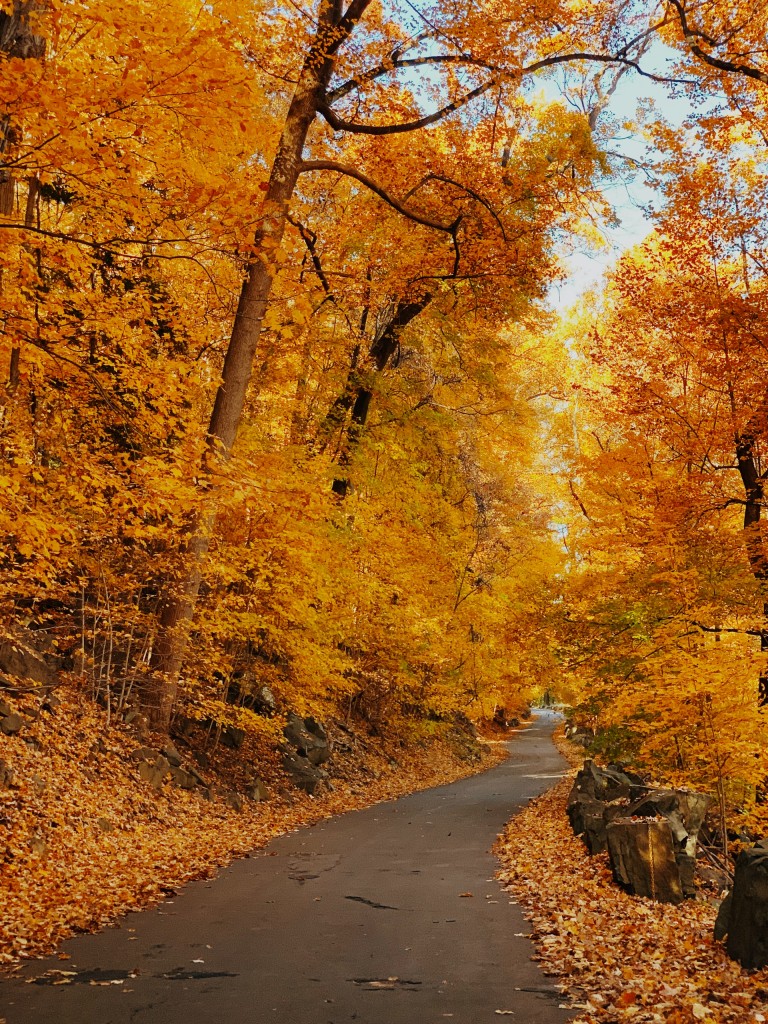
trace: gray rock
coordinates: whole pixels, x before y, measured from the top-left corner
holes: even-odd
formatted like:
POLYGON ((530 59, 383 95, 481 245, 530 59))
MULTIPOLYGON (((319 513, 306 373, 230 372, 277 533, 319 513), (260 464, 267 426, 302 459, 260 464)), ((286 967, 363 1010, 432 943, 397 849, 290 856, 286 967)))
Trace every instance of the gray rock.
POLYGON ((698 833, 711 802, 710 796, 689 790, 651 790, 629 806, 628 816, 643 817, 651 817, 662 816, 668 821, 673 839, 674 849, 684 895, 691 897, 696 895, 694 880, 696 868, 696 858, 698 833))
POLYGON ((282 760, 283 766, 296 786, 311 795, 315 795, 325 788, 329 788, 328 784, 329 778, 326 771, 311 763, 308 759, 297 752, 285 751, 282 760))
POLYGON ((587 759, 582 769, 578 772, 571 793, 571 797, 576 793, 585 793, 593 798, 607 803, 617 799, 628 798, 632 790, 633 782, 625 773, 607 768, 600 768, 591 759, 587 759))
POLYGON ((728 892, 720 904, 714 927, 714 938, 720 942, 724 941, 729 931, 730 923, 730 916, 733 902, 732 897, 732 892, 728 892))
POLYGON ((616 882, 632 894, 653 899, 660 902, 679 903, 684 899, 673 843, 673 838, 669 823, 665 820, 638 821, 627 818, 620 818, 607 824, 607 842, 612 871, 616 882))
POLYGON ((277 712, 277 701, 271 689, 262 683, 260 677, 255 673, 249 670, 236 672, 229 684, 227 698, 230 703, 238 704, 251 710, 258 714, 269 717, 277 712))
POLYGON ((244 805, 242 796, 239 793, 229 790, 222 793, 222 798, 225 804, 237 812, 242 813, 244 805))
POLYGON ((730 910, 723 924, 727 933, 726 948, 728 955, 747 969, 754 970, 768 966, 768 842, 764 841, 740 853, 736 863, 730 910))
POLYGON ((246 735, 245 730, 232 726, 225 726, 222 730, 220 739, 222 744, 228 748, 238 750, 242 747, 246 735))
POLYGON ((264 801, 268 800, 269 796, 269 792, 263 781, 257 776, 253 778, 246 791, 246 796, 251 800, 255 802, 264 801))
POLYGON ((187 766, 186 770, 194 779, 198 785, 204 786, 208 785, 205 779, 199 773, 194 766, 187 766))
POLYGON ((15 678, 44 685, 56 685, 56 673, 39 653, 28 642, 33 638, 25 638, 25 642, 12 642, 8 640, 0 643, 0 671, 15 678))
POLYGON ((155 761, 160 754, 160 751, 154 748, 142 745, 134 750, 131 754, 131 759, 138 761, 146 761, 151 762, 155 761))
POLYGON ((316 766, 325 763, 331 757, 331 749, 327 734, 323 726, 312 717, 302 718, 290 711, 283 733, 286 738, 299 754, 316 766))
POLYGON ((111 833, 115 831, 115 827, 113 823, 108 819, 104 817, 99 817, 96 821, 97 826, 105 833, 111 833))
POLYGON ((0 698, 0 718, 9 716, 14 713, 14 709, 9 702, 4 699, 0 698))
POLYGON ((23 729, 24 721, 19 714, 14 713, 4 717, 0 721, 0 730, 6 735, 14 735, 19 733, 23 729))
POLYGON ((168 762, 162 755, 158 755, 153 762, 146 760, 141 761, 139 765, 139 774, 142 779, 150 784, 154 789, 159 790, 164 779, 170 770, 170 766, 168 762))
POLYGON ((170 765, 170 777, 173 785, 186 790, 192 790, 198 785, 197 780, 192 773, 179 766, 170 765))
POLYGON ((574 834, 581 836, 592 855, 607 850, 606 822, 617 816, 617 811, 618 801, 627 801, 633 784, 630 778, 622 772, 615 769, 602 769, 588 759, 576 776, 567 801, 567 812, 574 834))
POLYGON ((176 747, 171 741, 167 741, 161 748, 161 752, 172 767, 177 767, 181 766, 183 760, 176 747))
POLYGON ((574 834, 583 839, 591 855, 605 851, 607 847, 607 840, 606 827, 603 814, 606 805, 601 801, 597 800, 585 793, 577 792, 569 801, 567 807, 567 814, 574 834))

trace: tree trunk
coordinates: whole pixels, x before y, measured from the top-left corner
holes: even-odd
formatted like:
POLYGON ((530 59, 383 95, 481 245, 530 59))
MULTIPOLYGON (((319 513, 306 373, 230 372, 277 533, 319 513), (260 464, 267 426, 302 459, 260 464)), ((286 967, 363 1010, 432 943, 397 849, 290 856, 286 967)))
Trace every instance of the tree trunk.
MULTIPOLYGON (((765 497, 765 478, 759 471, 755 450, 756 440, 752 433, 745 433, 736 437, 736 452, 739 470, 745 493, 744 526, 747 555, 753 575, 759 581, 765 595, 768 582, 768 558, 765 548, 765 540, 761 532, 762 505, 765 497)), ((764 596, 763 605, 763 623, 760 636, 762 654, 768 651, 768 601, 764 596)), ((758 685, 758 701, 761 707, 768 704, 768 675, 761 673, 758 685)))
MULTIPOLYGON (((46 42, 44 37, 36 35, 31 31, 29 20, 30 15, 44 10, 48 0, 14 0, 11 13, 0 12, 0 53, 10 58, 23 59, 40 58, 45 54, 46 42)), ((16 181, 12 173, 3 167, 2 159, 14 139, 15 133, 10 117, 6 116, 0 120, 0 214, 11 217, 15 212, 16 181)), ((34 224, 35 206, 39 185, 38 178, 34 175, 27 180, 29 188, 25 210, 24 223, 28 228, 34 224)), ((20 347, 14 343, 11 350, 7 388, 11 392, 17 388, 20 378, 20 347)), ((2 271, 0 271, 0 293, 2 289, 2 271)))
MULTIPOLYGON (((270 175, 247 274, 242 286, 232 333, 208 430, 207 469, 217 460, 229 457, 239 429, 257 346, 276 268, 274 254, 279 247, 286 227, 290 203, 300 171, 303 149, 309 129, 316 116, 318 103, 332 71, 332 59, 319 56, 329 47, 322 45, 332 21, 334 7, 326 2, 321 13, 319 28, 294 92, 270 175)), ((177 693, 179 674, 183 665, 189 632, 215 522, 215 488, 210 485, 203 506, 190 530, 181 583, 163 595, 152 659, 153 679, 145 694, 145 705, 151 724, 158 729, 167 730, 177 693)))
MULTIPOLYGON (((348 468, 367 421, 373 396, 373 388, 357 371, 356 360, 344 393, 335 402, 329 417, 343 409, 352 408, 350 420, 338 459, 339 468, 344 471, 348 468), (351 386, 356 381, 356 387, 351 386)), ((381 372, 387 365, 397 349, 401 332, 431 301, 432 296, 428 293, 413 302, 399 302, 393 315, 371 344, 369 355, 372 365, 372 372, 381 372)), ((347 495, 350 485, 348 477, 339 475, 332 483, 332 491, 342 499, 347 495)))

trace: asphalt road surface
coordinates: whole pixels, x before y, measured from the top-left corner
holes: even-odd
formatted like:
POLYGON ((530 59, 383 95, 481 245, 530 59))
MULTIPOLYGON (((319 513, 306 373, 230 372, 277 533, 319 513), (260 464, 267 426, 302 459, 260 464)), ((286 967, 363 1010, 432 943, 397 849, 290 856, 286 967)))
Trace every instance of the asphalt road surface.
POLYGON ((556 717, 542 711, 529 729, 513 735, 510 760, 482 775, 338 817, 285 836, 222 871, 215 880, 189 884, 181 894, 151 910, 132 914, 101 934, 79 936, 62 946, 70 960, 52 958, 27 964, 20 979, 0 982, 0 1014, 11 1024, 348 1024, 487 1024, 504 1019, 521 1024, 561 1024, 568 1019, 552 983, 529 959, 533 951, 521 913, 492 877, 498 865, 489 850, 508 819, 532 797, 550 787, 566 766, 549 739, 556 717), (65 984, 52 984, 57 970, 76 972, 65 984))

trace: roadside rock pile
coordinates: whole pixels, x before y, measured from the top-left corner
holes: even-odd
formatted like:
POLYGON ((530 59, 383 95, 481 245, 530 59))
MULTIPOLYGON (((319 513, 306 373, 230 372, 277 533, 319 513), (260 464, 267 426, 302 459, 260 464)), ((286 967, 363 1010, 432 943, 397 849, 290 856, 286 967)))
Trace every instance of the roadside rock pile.
MULTIPOLYGON (((184 763, 181 755, 173 743, 169 741, 159 749, 143 745, 134 750, 132 757, 138 763, 139 776, 153 788, 159 791, 165 781, 178 788, 191 791, 196 791, 206 800, 220 799, 237 811, 242 811, 244 805, 243 796, 233 790, 217 790, 210 786, 194 766, 184 763)), ((255 776, 245 795, 252 801, 266 800, 269 796, 265 784, 255 776)))
POLYGON ((732 890, 721 904, 715 926, 714 935, 717 940, 726 940, 726 948, 728 955, 748 969, 759 969, 768 966, 768 840, 762 840, 749 849, 742 851, 737 859, 732 890))
POLYGON ((695 894, 694 877, 698 833, 711 800, 708 796, 686 790, 656 789, 647 785, 641 777, 614 764, 603 770, 588 759, 577 775, 567 803, 567 813, 575 834, 582 837, 591 854, 608 851, 615 881, 631 893, 664 902, 677 903, 695 894))
POLYGON ((331 785, 327 771, 320 767, 330 759, 332 751, 330 742, 324 726, 312 717, 302 718, 290 711, 283 733, 287 742, 282 746, 283 766, 296 786, 312 796, 331 785))

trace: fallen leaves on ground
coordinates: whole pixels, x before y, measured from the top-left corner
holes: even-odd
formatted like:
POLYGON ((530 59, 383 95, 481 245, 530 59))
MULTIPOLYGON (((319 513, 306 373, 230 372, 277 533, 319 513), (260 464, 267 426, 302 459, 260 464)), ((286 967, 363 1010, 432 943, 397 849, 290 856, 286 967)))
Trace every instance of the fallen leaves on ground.
POLYGON ((504 867, 498 877, 519 902, 531 924, 539 962, 546 973, 560 978, 562 990, 580 1012, 573 1024, 695 1024, 696 1020, 719 1024, 761 1024, 768 1019, 768 969, 749 973, 727 957, 724 947, 712 938, 716 909, 706 900, 689 900, 677 907, 627 895, 613 883, 606 854, 590 857, 581 841, 572 834, 564 808, 573 779, 565 777, 556 787, 534 801, 511 822, 496 847, 504 867))
POLYGON ((276 836, 333 815, 472 774, 505 756, 498 748, 490 748, 482 763, 468 764, 448 742, 397 748, 381 739, 361 738, 356 752, 334 755, 334 790, 314 799, 292 788, 278 767, 278 752, 264 748, 258 752, 258 760, 220 749, 217 764, 205 773, 216 783, 234 784, 238 771, 257 769, 274 795, 268 802, 246 803, 243 813, 166 784, 157 792, 139 778, 136 762, 130 756, 138 741, 124 725, 105 729, 103 714, 77 691, 60 690, 61 706, 54 715, 42 714, 19 736, 0 736, 0 756, 13 772, 13 786, 0 789, 0 822, 3 826, 4 853, 0 867, 0 965, 10 966, 22 959, 51 953, 62 940, 79 931, 97 930, 127 912, 139 909, 169 895, 190 880, 214 876, 219 867, 262 846, 276 836))

